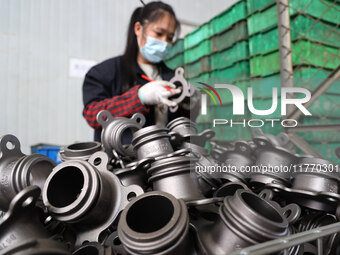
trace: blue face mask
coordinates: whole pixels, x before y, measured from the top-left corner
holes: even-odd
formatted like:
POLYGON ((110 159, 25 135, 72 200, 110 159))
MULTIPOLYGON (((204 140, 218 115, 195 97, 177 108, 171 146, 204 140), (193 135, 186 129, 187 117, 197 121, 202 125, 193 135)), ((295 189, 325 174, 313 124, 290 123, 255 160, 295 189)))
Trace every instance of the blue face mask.
POLYGON ((166 42, 162 41, 150 36, 146 36, 146 42, 144 46, 140 48, 140 51, 143 57, 147 60, 152 63, 157 63, 161 62, 171 48, 171 45, 166 42))

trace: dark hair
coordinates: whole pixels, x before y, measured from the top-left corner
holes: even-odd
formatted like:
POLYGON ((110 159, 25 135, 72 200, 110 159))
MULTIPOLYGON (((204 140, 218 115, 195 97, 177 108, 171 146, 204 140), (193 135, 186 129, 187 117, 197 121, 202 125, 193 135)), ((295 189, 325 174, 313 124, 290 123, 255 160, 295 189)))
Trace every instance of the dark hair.
POLYGON ((134 31, 134 27, 136 22, 140 22, 143 26, 147 22, 152 22, 156 21, 160 18, 166 13, 169 13, 175 20, 176 24, 176 28, 177 34, 180 27, 179 23, 171 6, 160 1, 155 1, 147 4, 143 7, 139 7, 135 9, 131 17, 130 22, 128 27, 127 40, 125 51, 122 57, 121 65, 122 79, 123 91, 127 90, 135 84, 136 78, 135 65, 139 48, 138 47, 137 38, 134 31))

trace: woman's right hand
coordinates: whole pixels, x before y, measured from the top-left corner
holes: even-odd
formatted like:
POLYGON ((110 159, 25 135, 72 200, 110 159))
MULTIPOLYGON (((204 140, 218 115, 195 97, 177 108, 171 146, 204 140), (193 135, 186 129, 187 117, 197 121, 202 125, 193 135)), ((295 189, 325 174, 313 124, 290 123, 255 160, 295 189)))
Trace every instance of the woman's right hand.
POLYGON ((161 81, 153 81, 146 84, 139 88, 138 92, 138 96, 142 103, 142 104, 147 105, 151 105, 164 104, 168 106, 175 106, 178 104, 177 103, 168 99, 169 97, 179 93, 181 92, 181 89, 176 87, 174 84, 167 81, 159 80, 161 81))

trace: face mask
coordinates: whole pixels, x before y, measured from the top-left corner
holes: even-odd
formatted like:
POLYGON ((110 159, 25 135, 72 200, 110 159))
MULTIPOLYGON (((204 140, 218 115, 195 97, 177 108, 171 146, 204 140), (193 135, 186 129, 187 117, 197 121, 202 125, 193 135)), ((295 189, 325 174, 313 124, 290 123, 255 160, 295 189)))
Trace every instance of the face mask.
POLYGON ((152 63, 157 63, 161 62, 171 48, 171 45, 166 42, 162 41, 150 36, 146 36, 146 42, 144 46, 140 48, 140 51, 143 57, 147 60, 152 63))

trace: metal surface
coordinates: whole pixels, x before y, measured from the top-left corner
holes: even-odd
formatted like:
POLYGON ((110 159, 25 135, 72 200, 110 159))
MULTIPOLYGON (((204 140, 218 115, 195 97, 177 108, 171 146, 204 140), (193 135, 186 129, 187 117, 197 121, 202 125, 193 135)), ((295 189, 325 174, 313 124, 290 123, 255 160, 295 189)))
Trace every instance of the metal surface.
POLYGON ((142 159, 142 160, 135 162, 131 163, 124 168, 120 169, 115 169, 113 172, 119 179, 124 186, 126 186, 134 184, 138 185, 144 189, 145 190, 150 186, 148 183, 148 179, 147 170, 150 168, 151 164, 154 160, 152 159, 142 159))
POLYGON ((94 142, 89 142, 75 143, 61 148, 59 152, 61 160, 63 161, 72 160, 88 160, 92 154, 93 154, 98 151, 101 151, 102 149, 101 143, 92 141, 94 142))
POLYGON ((294 175, 291 188, 286 187, 281 184, 272 183, 265 186, 277 192, 282 196, 287 198, 287 200, 292 201, 298 204, 311 209, 334 213, 335 213, 340 199, 340 177, 331 170, 332 166, 331 162, 322 159, 312 158, 301 158, 297 163, 297 169, 298 169, 294 175), (320 168, 314 166, 322 166, 327 168, 320 168))
POLYGON ((67 249, 63 244, 53 240, 48 240, 51 236, 40 221, 38 210, 35 205, 40 195, 40 188, 36 186, 29 186, 22 190, 15 196, 10 204, 8 211, 1 220, 0 225, 1 232, 0 233, 0 253, 4 255, 11 254, 19 255, 28 254, 51 254, 62 255, 70 254, 67 249))
POLYGON ((133 197, 143 194, 142 188, 136 185, 131 185, 127 187, 123 186, 115 175, 107 170, 108 158, 107 154, 103 152, 95 152, 88 161, 73 160, 62 163, 55 168, 48 178, 43 190, 43 201, 49 213, 56 219, 63 222, 67 222, 72 225, 77 234, 76 247, 79 247, 83 242, 88 241, 98 242, 100 238, 105 232, 114 222, 119 214, 125 207, 133 197))
POLYGON ((133 133, 142 128, 146 122, 144 115, 137 113, 133 114, 131 118, 119 117, 113 117, 109 111, 104 110, 98 113, 97 120, 103 129, 101 135, 101 140, 103 144, 105 150, 111 157, 113 153, 112 151, 116 151, 119 155, 128 156, 135 156, 135 152, 131 143, 133 133))
POLYGON ((84 244, 72 253, 72 255, 117 255, 117 253, 113 251, 112 247, 105 247, 99 243, 97 242, 90 242, 84 244))
MULTIPOLYGON (((297 245, 317 240, 326 236, 340 232, 340 222, 336 223, 306 231, 287 236, 283 238, 279 238, 275 240, 270 241, 255 245, 229 254, 230 255, 263 255, 270 254, 281 251, 286 250, 291 247, 297 245)), ((319 251, 318 255, 322 255, 323 253, 319 251)), ((317 243, 319 248, 320 242, 317 243)))
POLYGON ((41 154, 25 155, 21 152, 19 139, 12 135, 7 135, 0 137, 0 177, 1 181, 0 192, 0 210, 7 211, 9 204, 16 194, 25 188, 31 185, 37 185, 41 189, 42 189, 47 178, 56 164, 53 160, 41 154))
POLYGON ((253 139, 257 147, 255 151, 256 159, 257 172, 252 172, 250 176, 250 182, 253 188, 258 188, 266 184, 274 182, 279 183, 285 186, 289 186, 290 184, 291 172, 280 169, 282 167, 286 167, 290 169, 292 165, 294 165, 297 159, 296 155, 289 151, 281 147, 275 146, 269 142, 267 138, 263 137, 258 137, 253 139), (279 170, 273 170, 274 168, 279 170))
POLYGON ((172 157, 160 159, 154 162, 151 167, 147 172, 150 177, 148 181, 152 184, 153 190, 167 192, 179 199, 190 200, 202 199, 204 197, 199 188, 196 176, 190 172, 194 169, 195 159, 185 156, 175 156, 172 157))
POLYGON ((146 158, 152 158, 161 156, 169 154, 174 151, 170 142, 170 136, 167 129, 159 125, 153 125, 141 129, 134 133, 132 143, 134 149, 137 153, 138 160, 146 158))
POLYGON ((287 220, 280 211, 270 203, 259 196, 246 190, 238 189, 233 196, 224 197, 224 201, 219 210, 219 218, 212 222, 200 220, 201 221, 192 223, 197 227, 199 239, 205 249, 206 254, 227 254, 231 252, 251 245, 269 240, 286 236, 289 234, 289 225, 287 220))
MULTIPOLYGON (((182 102, 186 97, 190 97, 192 94, 191 90, 190 85, 184 77, 184 70, 182 67, 178 67, 175 71, 175 76, 168 82, 175 84, 177 88, 181 88, 181 93, 172 97, 170 97, 170 99, 178 104, 182 102)), ((178 105, 174 106, 170 106, 169 109, 172 113, 173 112, 177 111, 178 107, 178 105)))
POLYGON ((151 192, 141 195, 129 204, 122 213, 118 226, 118 235, 127 252, 132 255, 136 254, 160 254, 164 255, 185 254, 192 255, 197 254, 192 238, 189 234, 189 217, 186 206, 183 200, 178 200, 173 196, 167 193, 166 192, 151 192))
POLYGON ((198 132, 196 127, 196 123, 185 117, 179 117, 168 123, 167 127, 171 132, 175 132, 181 137, 183 141, 189 143, 204 147, 206 142, 207 141, 214 137, 215 133, 216 132, 211 129, 207 129, 198 134, 198 132))

